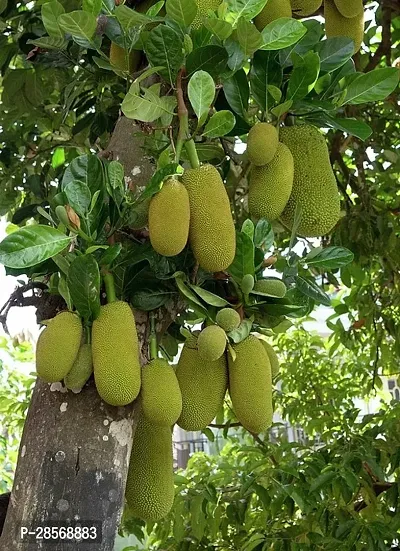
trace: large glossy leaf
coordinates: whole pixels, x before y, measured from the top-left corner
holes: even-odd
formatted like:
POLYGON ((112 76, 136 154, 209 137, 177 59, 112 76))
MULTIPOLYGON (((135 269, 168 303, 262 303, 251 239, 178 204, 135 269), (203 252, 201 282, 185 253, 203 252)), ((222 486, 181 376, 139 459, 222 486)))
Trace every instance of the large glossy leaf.
POLYGON ((255 25, 246 20, 245 18, 241 17, 238 22, 237 28, 236 32, 238 41, 242 49, 246 56, 251 56, 260 47, 263 42, 261 34, 257 29, 255 25))
POLYGON ((140 90, 137 83, 133 83, 122 103, 121 108, 126 117, 146 122, 152 122, 165 115, 173 116, 176 100, 173 98, 166 96, 160 97, 150 89, 145 90, 142 96, 140 94, 140 90), (174 100, 172 102, 168 100, 174 100))
POLYGON ((89 208, 91 201, 91 195, 89 187, 83 182, 78 181, 74 180, 66 185, 64 189, 64 192, 67 198, 68 202, 75 212, 80 216, 85 216, 89 208))
POLYGON ((235 117, 231 111, 223 110, 216 113, 211 117, 206 126, 202 135, 211 138, 215 138, 224 136, 228 134, 234 127, 236 122, 235 117))
POLYGON ((200 298, 208 304, 213 306, 220 307, 229 306, 229 304, 226 300, 203 288, 196 285, 190 285, 190 286, 200 298))
POLYGON ((0 263, 7 267, 16 268, 25 268, 37 265, 59 253, 68 246, 72 239, 56 229, 49 226, 39 225, 32 225, 20 229, 7 236, 0 244, 0 263))
POLYGON ((254 276, 254 245, 252 239, 245 233, 241 232, 237 232, 236 237, 236 251, 234 261, 228 269, 228 271, 235 279, 239 284, 247 273, 254 276))
POLYGON ((308 254, 304 259, 305 263, 310 266, 326 269, 335 269, 340 268, 352 262, 354 258, 354 254, 349 249, 342 247, 329 247, 321 250, 315 249, 308 254))
POLYGON ((84 11, 78 10, 61 15, 58 19, 59 24, 64 31, 76 37, 86 39, 89 43, 93 38, 96 30, 97 22, 96 17, 91 13, 84 11))
POLYGON ((161 66, 165 68, 159 71, 170 83, 175 83, 178 71, 182 64, 184 59, 183 48, 183 42, 181 38, 171 27, 163 25, 159 25, 152 30, 149 34, 145 44, 146 53, 149 61, 152 66, 161 66))
POLYGON ((69 267, 67 282, 70 295, 73 302, 80 315, 86 320, 91 318, 95 319, 98 316, 100 308, 100 274, 98 264, 92 255, 88 254, 76 258, 69 267))
POLYGON ((223 80, 223 87, 226 98, 229 104, 235 112, 243 116, 246 116, 249 103, 249 98, 250 94, 248 80, 245 71, 241 69, 235 73, 232 77, 223 80))
POLYGON ((83 0, 82 4, 83 10, 92 13, 96 16, 98 16, 101 10, 102 6, 102 0, 83 0))
POLYGON ((190 53, 186 61, 186 68, 189 76, 197 71, 202 70, 207 72, 214 76, 218 76, 226 67, 228 59, 227 51, 222 47, 214 45, 208 45, 199 48, 190 53))
POLYGON ((295 278, 296 284, 297 289, 307 296, 311 298, 317 302, 326 306, 330 306, 331 302, 329 296, 311 279, 301 276, 297 275, 295 278))
POLYGON ((354 43, 350 38, 344 37, 332 37, 318 43, 315 48, 315 51, 319 54, 321 66, 321 72, 331 72, 342 66, 352 57, 354 50, 354 43))
POLYGON ((300 99, 305 97, 314 87, 319 75, 320 67, 320 62, 318 54, 314 52, 309 52, 303 57, 300 56, 294 53, 294 69, 290 77, 288 86, 287 99, 300 99))
POLYGON ((262 50, 277 50, 285 48, 296 43, 304 36, 307 31, 306 28, 300 21, 290 18, 281 18, 272 22, 265 27, 262 32, 263 45, 261 47, 262 50))
POLYGON ((208 113, 215 96, 215 86, 214 81, 210 74, 201 70, 194 73, 189 80, 188 89, 189 100, 197 117, 200 122, 208 113))
POLYGON ((235 26, 241 17, 248 21, 252 19, 261 12, 266 4, 267 0, 228 0, 228 11, 227 20, 235 26))
POLYGON ((360 74, 355 78, 351 82, 348 86, 346 94, 343 103, 358 104, 377 101, 385 99, 396 87, 399 81, 399 69, 389 67, 387 68, 377 69, 365 74, 360 74))
POLYGON ((279 88, 282 82, 283 74, 282 68, 278 60, 276 52, 264 51, 257 51, 254 56, 250 74, 250 80, 251 90, 254 98, 262 110, 267 111, 271 104, 275 103, 269 91, 269 86, 275 86, 279 88))
POLYGON ((64 32, 61 28, 58 21, 59 16, 65 13, 65 10, 61 3, 57 0, 53 0, 43 5, 42 4, 41 13, 43 24, 49 36, 53 38, 64 39, 64 32))
POLYGON ((120 5, 115 8, 114 13, 117 19, 121 26, 126 32, 130 30, 135 27, 142 25, 151 21, 151 18, 139 12, 129 8, 125 5, 120 5))
POLYGON ((70 164, 65 171, 62 181, 62 189, 64 190, 65 186, 71 182, 78 181, 85 183, 89 188, 92 194, 103 188, 103 175, 101 162, 96 155, 81 155, 83 156, 76 157, 70 164))
POLYGON ((225 40, 229 37, 233 30, 233 28, 231 24, 227 22, 215 18, 209 17, 205 18, 203 23, 205 27, 215 35, 221 40, 225 40))
POLYGON ((166 0, 166 10, 167 14, 171 19, 184 26, 189 26, 192 22, 196 16, 197 12, 197 5, 195 0, 166 0))

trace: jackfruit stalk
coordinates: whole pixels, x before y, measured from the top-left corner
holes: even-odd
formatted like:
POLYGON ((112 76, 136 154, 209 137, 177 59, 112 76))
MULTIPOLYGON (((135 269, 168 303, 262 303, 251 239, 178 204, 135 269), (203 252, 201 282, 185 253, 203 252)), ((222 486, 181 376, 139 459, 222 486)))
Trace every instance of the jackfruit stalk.
POLYGON ((276 154, 278 146, 278 133, 275 127, 268 123, 261 122, 254 125, 249 132, 247 142, 247 150, 248 158, 254 166, 262 166, 270 163, 276 154))
POLYGON ((153 359, 150 363, 143 367, 142 372, 141 400, 143 413, 147 420, 155 424, 170 427, 178 420, 182 410, 182 397, 177 378, 173 367, 164 359, 153 359))
POLYGON ((239 327, 241 320, 240 314, 232 308, 224 308, 218 312, 216 316, 216 322, 224 331, 229 332, 239 327))
POLYGON ((93 366, 91 344, 82 344, 74 363, 70 371, 64 379, 65 386, 69 389, 76 390, 83 388, 83 387, 89 379, 93 371, 93 366))
POLYGON ((364 33, 364 12, 354 17, 350 18, 344 17, 337 8, 333 0, 325 0, 324 5, 325 27, 325 31, 328 38, 332 37, 343 36, 350 38, 354 41, 354 53, 358 52, 363 41, 364 33))
POLYGON ((224 354, 226 346, 226 335, 224 330, 217 325, 210 325, 201 331, 197 343, 199 355, 203 360, 216 361, 224 354))
POLYGON ((315 14, 322 4, 322 0, 291 0, 291 5, 293 13, 302 17, 306 17, 315 14))
POLYGON ((261 12, 255 17, 254 22, 257 29, 261 31, 270 23, 275 20, 284 17, 292 18, 292 10, 290 0, 269 0, 261 12))

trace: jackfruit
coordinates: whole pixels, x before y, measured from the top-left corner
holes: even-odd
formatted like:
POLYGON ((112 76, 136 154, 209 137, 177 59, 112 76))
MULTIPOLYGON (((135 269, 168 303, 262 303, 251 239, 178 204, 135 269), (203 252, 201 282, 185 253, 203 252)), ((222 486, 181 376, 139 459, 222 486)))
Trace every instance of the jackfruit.
POLYGON ((141 371, 139 359, 139 348, 134 315, 127 302, 117 301, 102 306, 98 318, 93 322, 92 333, 92 348, 95 383, 101 398, 110 405, 121 406, 129 404, 138 396, 141 382, 141 371))
POLYGON ((254 22, 255 25, 258 30, 261 31, 270 23, 277 19, 285 17, 290 18, 292 17, 292 10, 290 0, 269 0, 265 6, 259 14, 255 17, 254 22))
POLYGON ((229 332, 239 327, 241 322, 241 318, 238 312, 231 308, 224 308, 218 312, 216 316, 216 322, 224 331, 229 332))
POLYGON ((71 369, 77 357, 81 343, 83 330, 80 318, 75 313, 64 311, 49 320, 47 325, 40 335, 37 343, 36 354, 36 370, 39 377, 49 383, 61 381, 68 373, 71 369))
POLYGON ((173 367, 164 359, 154 359, 142 369, 142 377, 141 396, 143 413, 147 420, 155 424, 170 427, 178 420, 182 410, 182 397, 177 378, 173 367))
POLYGON ((301 209, 300 214, 301 218, 297 234, 307 237, 318 237, 327 234, 335 225, 338 221, 340 216, 340 200, 335 177, 330 162, 328 149, 324 135, 315 127, 310 124, 280 128, 280 139, 290 150, 294 159, 294 179, 292 193, 280 220, 290 229, 293 225, 297 206, 301 209))
POLYGON ((287 289, 285 283, 281 279, 275 278, 270 278, 266 279, 261 279, 256 282, 254 287, 254 291, 262 293, 269 295, 273 297, 282 298, 285 296, 287 289))
POLYGON ((148 225, 149 209, 151 198, 149 198, 144 200, 132 209, 129 216, 128 222, 128 226, 133 229, 136 230, 142 229, 148 225))
POLYGON ((278 357, 273 347, 263 339, 260 339, 260 341, 264 347, 268 355, 270 361, 272 378, 273 380, 278 376, 280 367, 278 357))
POLYGON ((249 274, 246 274, 242 279, 241 285, 241 289, 243 293, 247 295, 253 290, 255 281, 253 275, 249 274))
POLYGON ((183 181, 189 194, 190 210, 190 226, 189 239, 196 260, 203 269, 210 272, 217 272, 222 271, 229 267, 235 256, 236 243, 235 230, 229 199, 223 182, 216 168, 206 163, 199 168, 186 170, 183 176, 183 181))
POLYGON ((171 509, 174 499, 172 432, 171 427, 152 424, 142 414, 139 419, 134 436, 126 484, 126 500, 133 515, 146 521, 156 521, 166 516, 171 509))
POLYGON ((203 18, 207 16, 209 10, 215 12, 218 8, 222 2, 222 0, 196 0, 197 8, 197 13, 191 25, 193 29, 197 29, 201 27, 203 18))
POLYGON ((278 144, 278 132, 274 126, 268 123, 257 123, 249 131, 247 142, 247 150, 248 158, 253 165, 258 166, 262 166, 271 162, 277 152, 278 144))
POLYGON ((314 14, 320 8, 322 4, 322 0, 291 0, 291 4, 292 10, 296 15, 303 17, 307 17, 314 14))
POLYGON ((199 355, 203 360, 214 361, 218 360, 222 356, 225 351, 226 345, 226 335, 224 330, 217 325, 210 325, 201 331, 197 343, 199 355))
POLYGON ((279 142, 277 151, 273 159, 269 164, 259 167, 252 167, 250 174, 249 182, 248 205, 250 214, 256 218, 265 218, 269 221, 273 221, 279 218, 287 204, 292 191, 294 174, 294 164, 293 157, 289 149, 283 144, 279 142))
POLYGON ((111 43, 109 56, 111 65, 113 65, 117 68, 122 71, 131 73, 135 71, 138 65, 140 57, 140 51, 135 51, 129 52, 112 41, 111 43))
POLYGON ((364 10, 363 0, 334 0, 337 9, 341 15, 347 18, 351 18, 361 16, 364 10))
POLYGON ((331 37, 342 36, 348 37, 354 41, 354 53, 358 52, 363 41, 364 33, 364 12, 354 17, 350 18, 344 17, 337 8, 333 0, 325 0, 324 5, 325 27, 326 36, 329 38, 331 37))
POLYGON ((266 430, 272 423, 273 416, 272 397, 272 382, 271 367, 268 355, 260 341, 254 335, 249 335, 245 340, 237 344, 232 345, 236 355, 235 361, 228 354, 229 372, 229 390, 235 415, 241 424, 249 431, 257 434, 266 430))
POLYGON ((155 251, 164 256, 174 256, 180 253, 184 248, 187 242, 189 233, 190 213, 189 198, 188 193, 184 185, 180 182, 174 179, 170 179, 164 183, 159 193, 152 197, 149 209, 149 231, 151 243, 155 251))
POLYGON ((83 344, 80 348, 72 368, 64 379, 64 383, 67 388, 73 390, 81 389, 89 379, 93 371, 93 366, 91 344, 83 344))
POLYGON ((182 395, 182 413, 178 420, 178 425, 188 431, 196 431, 205 429, 216 416, 223 403, 227 387, 227 368, 225 354, 218 360, 213 362, 201 359, 196 344, 194 337, 185 342, 180 356, 176 373, 182 395))

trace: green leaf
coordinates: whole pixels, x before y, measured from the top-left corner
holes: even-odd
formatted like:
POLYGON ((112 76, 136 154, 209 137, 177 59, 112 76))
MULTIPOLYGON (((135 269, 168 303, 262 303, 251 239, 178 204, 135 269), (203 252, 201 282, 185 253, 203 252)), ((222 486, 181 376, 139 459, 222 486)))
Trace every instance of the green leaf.
POLYGON ((129 8, 125 5, 120 5, 115 8, 114 13, 118 21, 125 32, 129 31, 133 28, 147 23, 151 21, 151 18, 139 12, 129 8))
POLYGON ((225 21, 218 19, 209 17, 205 18, 203 23, 205 27, 215 35, 221 40, 225 40, 232 34, 233 28, 231 24, 225 21))
POLYGON ((163 182, 167 177, 177 175, 182 175, 183 171, 182 167, 176 163, 171 163, 157 170, 153 175, 150 181, 141 195, 140 194, 139 200, 142 201, 155 195, 161 188, 163 182))
POLYGON ((58 287, 58 291, 59 293, 65 301, 69 310, 73 310, 73 304, 69 290, 67 282, 67 280, 64 274, 61 274, 59 280, 58 287))
POLYGON ((154 17, 158 15, 161 10, 164 6, 164 0, 159 0, 159 1, 154 4, 155 5, 150 6, 146 13, 149 17, 154 17))
MULTIPOLYGON (((44 36, 44 37, 34 40, 29 40, 28 43, 37 46, 46 50, 65 50, 68 45, 68 41, 63 38, 49 37, 44 36)), ((63 35, 64 37, 64 32, 63 35)))
POLYGON ((160 97, 149 89, 145 90, 144 95, 141 97, 139 87, 137 83, 133 83, 130 88, 123 101, 121 107, 122 112, 129 118, 139 120, 145 122, 152 122, 164 115, 168 115, 173 116, 174 112, 174 107, 171 108, 171 102, 167 100, 175 99, 164 96, 160 98, 160 97))
POLYGON ((220 307, 229 306, 229 302, 215 294, 204 289, 196 285, 191 284, 190 287, 195 291, 198 296, 208 304, 213 306, 220 307))
POLYGON ((7 7, 8 1, 9 0, 0 0, 0 14, 4 12, 7 7))
POLYGON ((97 21, 94 15, 85 11, 77 10, 61 15, 58 19, 59 24, 64 31, 76 37, 83 38, 89 42, 91 42, 95 33, 97 25, 97 21))
POLYGON ((190 102, 197 117, 200 123, 208 113, 215 96, 215 84, 213 79, 210 74, 201 70, 194 73, 189 80, 188 89, 188 94, 190 102))
POLYGON ((166 0, 166 11, 168 16, 173 20, 185 27, 189 26, 195 18, 197 13, 197 3, 193 0, 166 0))
POLYGON ((195 293, 187 286, 184 280, 185 276, 182 272, 178 272, 174 275, 176 284, 179 290, 184 297, 188 300, 190 305, 197 311, 203 315, 208 318, 208 311, 197 297, 195 293))
POLYGON ((152 30, 149 34, 145 44, 146 54, 151 65, 164 67, 164 69, 159 71, 161 75, 165 77, 171 84, 175 83, 177 74, 179 69, 183 63, 184 59, 183 46, 183 39, 172 28, 164 25, 159 25, 152 30))
POLYGON ((97 155, 82 155, 75 158, 66 169, 62 181, 62 190, 64 190, 67 184, 76 180, 85 183, 89 188, 92 194, 103 188, 103 176, 102 165, 97 155))
POLYGON ((107 169, 108 177, 110 184, 113 189, 123 188, 124 184, 124 169, 121 163, 113 160, 107 165, 107 169))
POLYGON ((91 254, 77 257, 70 265, 68 273, 67 282, 71 298, 80 315, 87 321, 91 318, 96 319, 100 310, 100 274, 98 264, 91 254))
POLYGON ((208 45, 193 50, 186 59, 186 66, 188 77, 197 71, 202 70, 207 72, 214 76, 219 76, 226 68, 228 60, 228 54, 224 47, 213 45, 208 45))
POLYGON ((228 269, 228 271, 235 279, 239 284, 247 273, 254 276, 254 245, 252 239, 246 234, 241 232, 237 232, 236 239, 236 251, 234 261, 228 269))
POLYGON ((261 34, 254 25, 242 17, 238 20, 237 31, 237 38, 240 45, 243 51, 248 57, 258 50, 262 43, 262 38, 261 34))
POLYGON ((314 256, 312 250, 302 261, 309 266, 321 268, 330 270, 340 268, 349 264, 354 260, 354 254, 349 250, 342 247, 329 247, 324 249, 314 256))
POLYGON ((84 11, 87 11, 97 16, 99 15, 102 7, 102 0, 83 0, 82 6, 84 11))
POLYGON ((341 119, 343 118, 335 118, 330 116, 326 113, 324 113, 319 117, 312 117, 308 119, 313 120, 320 126, 326 126, 340 130, 343 132, 356 136, 362 140, 366 140, 372 133, 372 128, 368 124, 363 121, 351 118, 341 119))
POLYGON ((107 248, 108 249, 104 252, 99 261, 100 266, 110 266, 117 257, 118 257, 122 250, 122 246, 119 242, 115 244, 107 248))
POLYGON ((287 95, 287 99, 300 99, 304 97, 313 89, 318 78, 320 67, 319 55, 314 52, 308 52, 303 58, 297 54, 293 54, 294 68, 289 80, 287 95))
POLYGON ((78 215, 83 217, 87 214, 91 201, 91 195, 89 187, 83 182, 75 180, 67 184, 64 189, 64 192, 67 198, 68 202, 73 209, 78 215))
POLYGON ((291 100, 286 101, 283 103, 271 109, 271 112, 278 118, 279 118, 284 114, 289 111, 289 110, 293 104, 293 100, 289 99, 291 100))
POLYGON ((385 99, 396 87, 399 81, 399 70, 396 68, 387 67, 389 68, 376 69, 366 74, 360 74, 353 80, 349 84, 342 104, 358 104, 377 101, 385 99))
POLYGON ((344 65, 352 56, 354 52, 354 42, 350 38, 344 37, 332 37, 320 42, 315 46, 315 50, 319 55, 321 67, 321 72, 329 73, 344 65))
POLYGON ((242 49, 237 39, 236 29, 227 40, 226 39, 224 44, 229 56, 228 59, 228 67, 231 71, 233 73, 243 68, 247 61, 246 55, 242 49))
POLYGON ((268 111, 271 104, 275 103, 271 97, 270 86, 275 86, 279 89, 282 83, 283 75, 283 71, 278 59, 276 52, 264 51, 257 51, 254 56, 250 74, 250 84, 253 97, 263 111, 268 111))
POLYGON ((151 311, 156 309, 164 305, 171 297, 175 293, 161 289, 151 289, 143 288, 134 292, 131 296, 130 301, 133 307, 145 311, 151 311))
POLYGON ((235 117, 231 111, 223 110, 216 113, 211 117, 206 126, 202 135, 211 138, 215 138, 224 136, 230 132, 234 127, 236 122, 235 117))
POLYGON ((227 100, 232 109, 237 113, 245 117, 247 116, 247 111, 249 103, 249 98, 250 94, 248 80, 245 71, 242 69, 238 71, 231 77, 227 79, 223 79, 223 88, 227 100))
POLYGON ((37 265, 50 258, 58 254, 70 244, 72 238, 49 226, 39 225, 33 225, 24 227, 8 235, 0 244, 0 263, 11 268, 25 268, 37 265))
POLYGON ((254 242, 255 246, 263 249, 268 251, 274 242, 274 233, 271 225, 269 221, 265 219, 260 219, 257 223, 255 229, 254 238, 254 242))
POLYGON ((192 533, 195 538, 199 541, 202 539, 206 525, 206 519, 202 507, 204 500, 203 494, 199 494, 192 498, 190 502, 191 524, 192 533))
POLYGON ((250 319, 246 318, 244 319, 243 319, 239 327, 236 329, 228 333, 229 338, 236 344, 243 341, 244 340, 248 337, 252 329, 252 322, 250 319))
POLYGON ((311 298, 317 302, 326 306, 331 306, 331 302, 329 297, 313 280, 297 275, 295 279, 297 289, 307 296, 311 298))
POLYGON ((311 484, 309 488, 310 493, 311 493, 325 486, 331 482, 336 476, 336 473, 332 471, 328 471, 328 472, 323 473, 316 478, 311 484))
POLYGON ((262 32, 263 45, 259 48, 262 50, 280 50, 298 42, 303 37, 307 31, 307 29, 300 21, 290 18, 281 18, 272 22, 265 27, 262 32))
POLYGON ((57 0, 53 0, 43 5, 42 4, 41 13, 43 24, 49 36, 53 38, 64 39, 64 33, 59 24, 58 17, 66 12, 61 3, 57 0))
POLYGON ((232 25, 235 26, 241 17, 248 21, 252 19, 261 12, 266 4, 266 0, 228 0, 228 9, 227 18, 232 25))

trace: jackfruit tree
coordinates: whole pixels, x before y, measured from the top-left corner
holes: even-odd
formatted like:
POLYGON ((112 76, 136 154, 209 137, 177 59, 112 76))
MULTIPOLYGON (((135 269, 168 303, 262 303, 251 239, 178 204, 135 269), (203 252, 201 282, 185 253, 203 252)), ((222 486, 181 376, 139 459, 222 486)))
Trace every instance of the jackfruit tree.
MULTIPOLYGON (((0 320, 7 331, 7 315, 13 306, 34 305, 42 328, 36 350, 36 383, 23 433, 10 504, 0 545, 7 549, 23 549, 18 525, 93 518, 93 502, 102 536, 95 544, 100 551, 112 549, 117 529, 132 533, 174 514, 172 438, 174 426, 213 438, 212 427, 227 427, 257 442, 269 434, 279 386, 286 372, 280 369, 279 345, 297 325, 325 307, 332 309, 328 323, 336 344, 355 348, 373 344, 368 370, 373 381, 400 357, 400 335, 398 327, 399 197, 395 185, 399 163, 398 64, 393 53, 399 42, 399 6, 391 0, 378 7, 372 2, 343 1, 207 0, 39 0, 15 2, 0 0, 1 49, 0 158, 0 213, 5 219, 0 255, 7 276, 13 276, 18 286, 0 312, 0 320), (341 315, 349 318, 352 332, 344 328, 341 315)), ((255 549, 242 540, 238 548, 255 549)))

